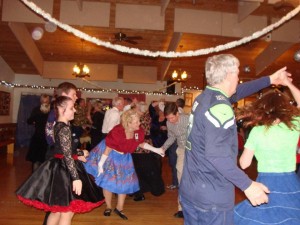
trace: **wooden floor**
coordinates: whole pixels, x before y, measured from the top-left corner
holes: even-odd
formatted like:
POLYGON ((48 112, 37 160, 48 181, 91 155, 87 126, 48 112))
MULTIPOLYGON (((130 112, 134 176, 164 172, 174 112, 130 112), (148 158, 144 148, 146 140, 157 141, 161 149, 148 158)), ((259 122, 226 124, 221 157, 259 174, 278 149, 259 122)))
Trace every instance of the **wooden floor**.
MULTIPOLYGON (((128 216, 129 220, 127 221, 122 220, 117 216, 113 214, 111 217, 104 217, 102 213, 105 208, 105 204, 89 213, 83 214, 76 214, 71 225, 120 225, 124 224, 129 225, 183 225, 183 219, 174 218, 173 215, 177 210, 177 190, 166 190, 166 193, 159 197, 155 197, 148 193, 145 194, 147 200, 139 202, 135 202, 130 196, 126 199, 124 212, 128 216)), ((7 155, 4 150, 0 150, 0 193, 1 197, 0 204, 0 225, 41 225, 45 214, 44 212, 24 205, 18 201, 14 193, 17 188, 31 173, 31 164, 25 160, 26 149, 19 149, 15 151, 14 155, 7 155)), ((165 184, 169 184, 171 180, 170 168, 167 162, 167 158, 163 158, 163 175, 165 184)), ((237 190, 236 195, 236 203, 244 199, 244 194, 237 190)), ((255 178, 256 174, 255 169, 251 169, 246 172, 250 173, 252 178, 255 178)))

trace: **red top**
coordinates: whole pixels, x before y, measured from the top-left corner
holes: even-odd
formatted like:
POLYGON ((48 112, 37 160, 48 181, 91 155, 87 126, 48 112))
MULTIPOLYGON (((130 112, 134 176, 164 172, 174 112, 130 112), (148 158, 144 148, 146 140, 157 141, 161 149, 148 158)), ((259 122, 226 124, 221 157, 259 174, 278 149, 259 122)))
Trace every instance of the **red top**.
POLYGON ((105 140, 106 140, 106 144, 107 146, 120 152, 127 153, 132 153, 137 149, 138 145, 144 142, 144 138, 145 134, 144 135, 144 131, 141 127, 139 130, 134 131, 134 138, 130 139, 126 139, 126 136, 124 127, 120 124, 116 126, 108 133, 108 134, 105 140))

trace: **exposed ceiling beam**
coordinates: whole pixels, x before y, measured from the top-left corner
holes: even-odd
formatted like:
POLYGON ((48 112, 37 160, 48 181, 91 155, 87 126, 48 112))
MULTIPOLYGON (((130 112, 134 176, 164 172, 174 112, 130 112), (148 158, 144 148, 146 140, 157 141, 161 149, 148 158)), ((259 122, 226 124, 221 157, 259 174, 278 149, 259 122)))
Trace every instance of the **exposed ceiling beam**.
POLYGON ((239 1, 238 4, 238 21, 241 22, 243 20, 255 10, 262 4, 258 2, 253 2, 239 1))
POLYGON ((258 75, 265 69, 270 65, 286 51, 292 46, 294 45, 294 43, 286 42, 272 41, 268 47, 259 55, 258 56, 255 61, 256 73, 256 75, 258 75))
POLYGON ((79 11, 82 11, 83 7, 83 1, 81 0, 76 0, 79 11))
POLYGON ((274 8, 277 9, 278 9, 286 7, 297 7, 300 3, 300 1, 298 0, 279 0, 277 1, 272 1, 274 5, 274 8))
MULTIPOLYGON (((295 44, 295 41, 291 35, 288 28, 287 27, 283 25, 277 29, 277 31, 284 30, 286 30, 286 32, 281 32, 282 37, 280 41, 272 41, 270 37, 271 42, 268 47, 264 49, 262 53, 256 57, 255 62, 256 71, 256 75, 258 75, 278 58, 292 46, 295 44)), ((300 0, 292 0, 288 1, 278 0, 279 1, 273 0, 269 0, 269 4, 274 4, 274 7, 283 6, 295 7, 299 5, 300 4, 300 0)), ((271 20, 269 16, 268 20, 269 20, 268 24, 271 20)), ((297 32, 297 29, 293 31, 297 32)))
MULTIPOLYGON (((174 32, 168 48, 168 52, 171 51, 176 51, 177 48, 180 42, 182 35, 182 33, 180 32, 174 32)), ((166 60, 168 61, 163 61, 161 68, 161 81, 163 81, 166 75, 172 61, 173 60, 166 60)))
POLYGON ((170 1, 171 0, 161 0, 161 16, 164 16, 165 15, 165 11, 168 6, 168 5, 170 1))
POLYGON ((8 25, 14 34, 16 38, 24 50, 27 55, 30 59, 35 67, 41 76, 43 73, 43 59, 39 51, 30 34, 24 23, 9 22, 8 25))

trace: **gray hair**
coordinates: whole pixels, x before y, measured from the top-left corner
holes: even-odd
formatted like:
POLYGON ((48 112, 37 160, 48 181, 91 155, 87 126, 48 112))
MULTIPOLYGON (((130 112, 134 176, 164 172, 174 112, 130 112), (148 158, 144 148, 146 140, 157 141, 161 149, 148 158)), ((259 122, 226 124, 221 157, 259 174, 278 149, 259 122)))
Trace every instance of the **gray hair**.
POLYGON ((112 102, 112 105, 115 106, 122 105, 120 104, 124 103, 124 98, 122 97, 115 97, 112 102))
POLYGON ((230 54, 219 54, 221 55, 216 55, 208 58, 205 65, 205 73, 208 85, 213 86, 222 83, 226 78, 228 73, 233 73, 238 72, 238 68, 240 64, 238 59, 234 56, 230 54))

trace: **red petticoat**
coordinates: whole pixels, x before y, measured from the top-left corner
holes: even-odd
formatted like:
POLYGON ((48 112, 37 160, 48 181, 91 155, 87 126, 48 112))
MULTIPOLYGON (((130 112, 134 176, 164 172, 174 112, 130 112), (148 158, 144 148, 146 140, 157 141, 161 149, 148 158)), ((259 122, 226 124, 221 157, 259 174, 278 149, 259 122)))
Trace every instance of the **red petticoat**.
POLYGON ((50 206, 42 202, 35 200, 25 199, 19 195, 17 196, 20 201, 29 206, 32 206, 38 209, 45 210, 43 211, 58 212, 71 212, 69 211, 76 213, 84 213, 88 212, 97 207, 103 204, 105 200, 100 201, 95 203, 82 201, 83 200, 75 200, 71 201, 69 206, 60 206, 56 205, 50 206))

